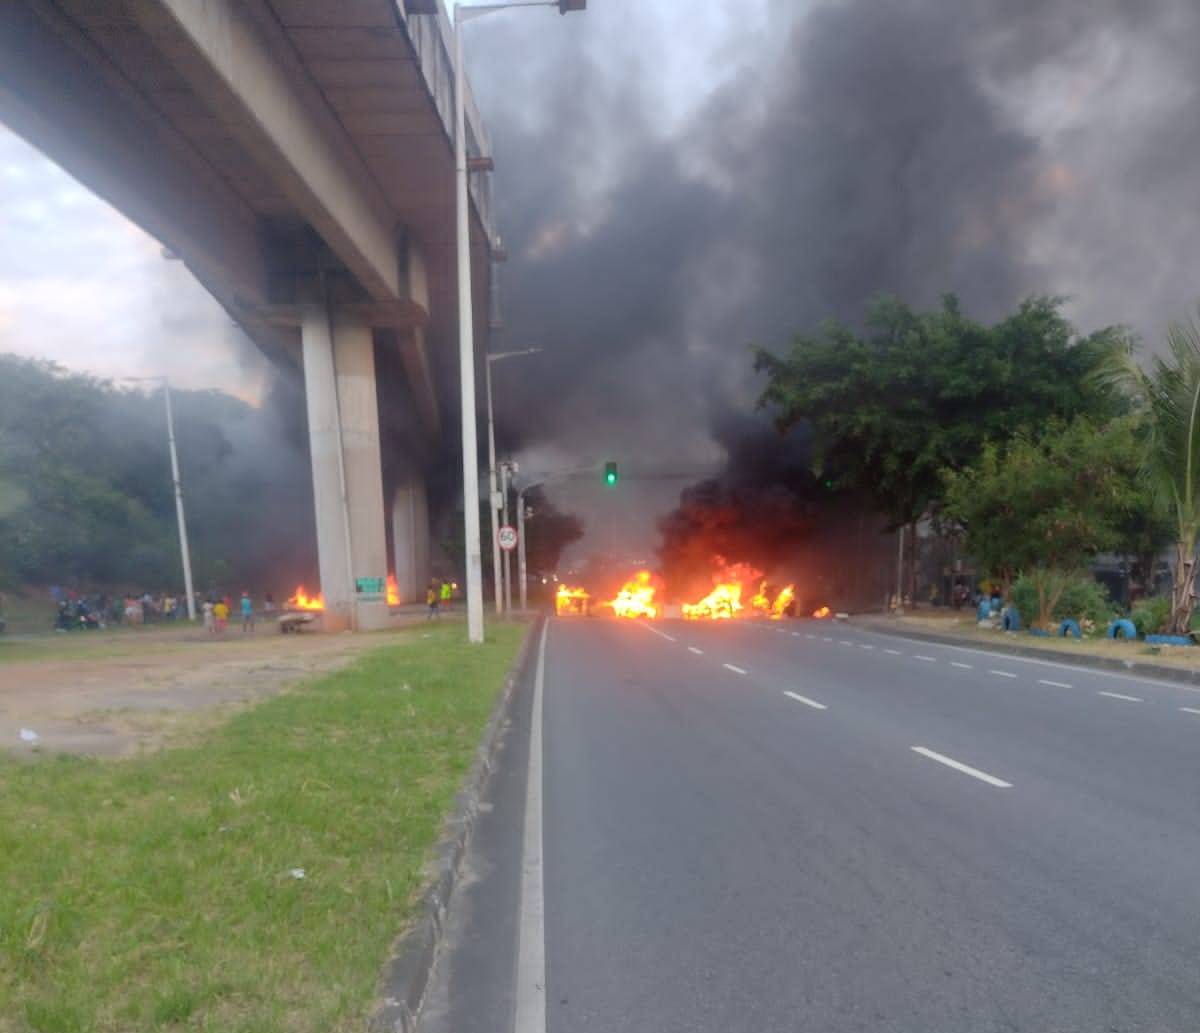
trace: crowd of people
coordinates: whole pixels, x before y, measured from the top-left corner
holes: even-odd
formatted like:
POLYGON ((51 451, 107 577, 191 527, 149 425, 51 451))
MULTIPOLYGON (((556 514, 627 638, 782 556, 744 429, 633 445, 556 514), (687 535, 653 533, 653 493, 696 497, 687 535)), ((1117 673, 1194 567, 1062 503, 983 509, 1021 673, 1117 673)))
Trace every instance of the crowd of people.
MULTIPOLYGON (((96 630, 115 625, 138 626, 186 621, 188 617, 187 595, 168 591, 118 594, 105 592, 85 594, 55 586, 50 590, 55 606, 55 629, 62 632, 77 630, 96 630)), ((270 615, 276 608, 273 595, 267 592, 257 607, 247 590, 236 601, 231 596, 215 592, 195 594, 194 607, 196 615, 203 615, 205 629, 214 634, 225 632, 230 616, 236 612, 244 633, 254 632, 257 615, 270 615)))

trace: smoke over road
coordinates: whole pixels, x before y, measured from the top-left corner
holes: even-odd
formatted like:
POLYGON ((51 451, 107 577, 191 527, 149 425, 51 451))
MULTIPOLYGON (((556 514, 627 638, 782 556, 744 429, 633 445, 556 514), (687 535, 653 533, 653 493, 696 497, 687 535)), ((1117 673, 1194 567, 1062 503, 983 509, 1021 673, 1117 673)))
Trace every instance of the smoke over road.
MULTIPOLYGON (((1186 0, 1026 3, 852 0, 836 3, 593 0, 587 13, 564 18, 514 14, 485 19, 467 31, 471 69, 494 139, 498 209, 511 259, 504 272, 505 347, 542 347, 546 353, 503 372, 502 433, 540 467, 608 456, 651 469, 721 460, 730 451, 729 414, 750 409, 757 390, 745 346, 752 341, 774 347, 828 316, 857 320, 868 297, 887 291, 921 306, 952 290, 976 319, 991 320, 1031 291, 1064 293, 1081 329, 1123 321, 1154 343, 1167 319, 1191 308, 1199 289, 1192 273, 1200 183, 1192 173, 1200 136, 1192 111, 1200 75, 1187 50, 1200 28, 1200 8, 1186 0)), ((678 484, 643 493, 648 508, 669 509, 678 484)), ((762 427, 751 420, 744 434, 757 440, 762 427)))

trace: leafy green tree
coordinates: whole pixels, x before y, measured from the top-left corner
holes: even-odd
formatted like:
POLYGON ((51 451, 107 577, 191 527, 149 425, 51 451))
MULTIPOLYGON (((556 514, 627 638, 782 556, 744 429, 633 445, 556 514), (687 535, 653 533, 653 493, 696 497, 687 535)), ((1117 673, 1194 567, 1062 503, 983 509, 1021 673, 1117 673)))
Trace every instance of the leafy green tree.
POLYGON ((879 298, 868 310, 863 335, 835 321, 824 324, 815 336, 797 336, 786 356, 756 349, 756 368, 768 376, 759 404, 772 410, 782 433, 804 424, 811 435, 813 469, 839 488, 859 492, 896 527, 914 523, 941 494, 943 469, 961 469, 976 459, 987 440, 1004 440, 1016 431, 1035 433, 1053 420, 1068 420, 1083 413, 1100 420, 1116 413, 1118 399, 1091 375, 1113 354, 1127 348, 1127 335, 1114 327, 1081 338, 1061 314, 1062 298, 1034 297, 1024 302, 1015 313, 989 327, 964 317, 955 298, 947 295, 939 309, 920 313, 895 298, 879 298))
POLYGON ((986 443, 977 461, 966 469, 944 469, 944 515, 961 525, 968 551, 984 569, 1007 585, 1021 572, 1037 586, 1039 624, 1048 625, 1064 590, 1097 552, 1118 549, 1130 511, 1143 506, 1137 480, 1135 422, 1130 416, 1098 426, 1084 416, 1066 424, 1053 422, 1039 436, 1020 431, 1005 445, 986 443))
POLYGON ((1153 358, 1147 371, 1138 364, 1132 348, 1113 356, 1097 378, 1102 383, 1124 390, 1144 420, 1143 471, 1146 489, 1161 501, 1171 515, 1174 541, 1174 560, 1169 631, 1185 635, 1190 629, 1197 596, 1195 591, 1197 538, 1200 534, 1200 328, 1192 321, 1172 323, 1167 333, 1169 356, 1153 358))

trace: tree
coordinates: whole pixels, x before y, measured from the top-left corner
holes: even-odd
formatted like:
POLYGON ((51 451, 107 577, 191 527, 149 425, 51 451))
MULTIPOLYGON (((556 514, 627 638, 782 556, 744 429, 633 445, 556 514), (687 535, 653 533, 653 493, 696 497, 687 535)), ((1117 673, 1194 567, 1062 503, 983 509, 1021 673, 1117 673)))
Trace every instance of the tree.
POLYGON ((1018 432, 1006 445, 986 444, 975 464, 960 470, 944 469, 943 514, 962 526, 967 550, 988 573, 1009 585, 1017 573, 1027 574, 1038 586, 1039 624, 1047 625, 1062 593, 1090 559, 1102 551, 1120 548, 1132 511, 1145 512, 1137 478, 1135 420, 1129 416, 1098 426, 1084 416, 1067 424, 1053 422, 1039 435, 1018 432))
POLYGON ((781 433, 805 424, 811 433, 813 469, 840 488, 861 492, 894 527, 913 524, 941 493, 945 468, 962 469, 978 457, 985 441, 1006 439, 1015 431, 1036 433, 1049 422, 1087 414, 1101 420, 1117 412, 1114 394, 1091 375, 1113 354, 1127 348, 1127 334, 1114 327, 1081 338, 1061 314, 1062 298, 1036 297, 1025 301, 1016 312, 989 328, 964 317, 954 296, 945 296, 940 309, 918 313, 894 297, 878 299, 868 309, 864 336, 837 322, 826 322, 815 336, 797 336, 786 357, 756 348, 756 368, 768 376, 759 404, 773 410, 781 433))
POLYGON ((549 574, 557 571, 563 551, 572 543, 582 538, 584 533, 584 524, 577 516, 560 511, 546 496, 542 488, 538 487, 527 492, 525 497, 528 514, 526 520, 526 563, 530 575, 549 574))
POLYGON ((1146 486, 1170 513, 1173 527, 1174 554, 1170 631, 1175 634, 1189 633, 1197 596, 1195 590, 1197 537, 1200 533, 1200 328, 1192 321, 1172 323, 1167 334, 1169 354, 1166 358, 1154 357, 1148 371, 1139 366, 1132 348, 1112 356, 1097 378, 1104 383, 1122 388, 1143 418, 1142 465, 1146 486))

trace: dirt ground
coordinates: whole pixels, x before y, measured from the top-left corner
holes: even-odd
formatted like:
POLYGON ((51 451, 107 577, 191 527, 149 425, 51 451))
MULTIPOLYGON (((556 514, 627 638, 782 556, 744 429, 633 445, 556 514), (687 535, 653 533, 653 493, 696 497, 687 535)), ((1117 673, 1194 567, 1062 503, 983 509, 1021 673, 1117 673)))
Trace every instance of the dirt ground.
POLYGON ((81 633, 0 643, 0 747, 18 755, 57 751, 118 758, 186 741, 228 716, 231 711, 281 691, 303 679, 343 667, 361 652, 384 644, 390 633, 280 635, 261 627, 253 636, 231 629, 221 641, 196 629, 81 633))

